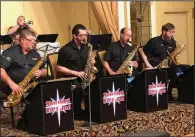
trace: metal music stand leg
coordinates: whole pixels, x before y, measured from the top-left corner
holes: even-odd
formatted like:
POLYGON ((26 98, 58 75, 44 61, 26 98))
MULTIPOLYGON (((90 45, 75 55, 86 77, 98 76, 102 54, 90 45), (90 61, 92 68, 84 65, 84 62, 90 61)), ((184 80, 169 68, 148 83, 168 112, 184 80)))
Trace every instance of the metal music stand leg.
MULTIPOLYGON (((94 125, 97 125, 99 123, 92 122, 91 119, 91 89, 90 85, 91 81, 90 76, 90 71, 88 71, 88 96, 89 110, 89 122, 85 123, 82 125, 80 126, 85 127, 89 127, 91 131, 91 128, 90 127, 94 125)), ((91 66, 90 68, 90 63, 88 63, 89 65, 88 66, 88 70, 90 70, 91 66)))

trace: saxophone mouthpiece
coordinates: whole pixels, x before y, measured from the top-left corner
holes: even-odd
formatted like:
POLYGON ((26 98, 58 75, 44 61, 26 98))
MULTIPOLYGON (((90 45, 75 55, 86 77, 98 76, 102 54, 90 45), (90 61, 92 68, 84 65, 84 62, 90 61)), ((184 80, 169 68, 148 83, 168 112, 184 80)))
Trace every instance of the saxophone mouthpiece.
POLYGON ((130 46, 132 46, 132 42, 130 41, 129 41, 126 43, 130 46))
POLYGON ((88 43, 86 38, 85 40, 84 38, 83 43, 83 44, 87 44, 88 43))
POLYGON ((87 31, 88 35, 91 34, 91 31, 89 30, 87 31))

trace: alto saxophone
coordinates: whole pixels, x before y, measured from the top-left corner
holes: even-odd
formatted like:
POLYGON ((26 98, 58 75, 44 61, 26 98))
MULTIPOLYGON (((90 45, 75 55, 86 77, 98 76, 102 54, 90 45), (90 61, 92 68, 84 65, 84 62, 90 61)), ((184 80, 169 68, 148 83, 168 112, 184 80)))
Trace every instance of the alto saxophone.
POLYGON ((132 74, 132 68, 130 68, 129 63, 129 61, 131 61, 135 55, 139 47, 138 45, 131 53, 129 53, 128 57, 127 57, 120 67, 116 72, 116 73, 121 74, 128 74, 130 77, 132 74))
POLYGON ((18 94, 14 94, 13 90, 10 95, 7 98, 7 103, 6 101, 4 105, 8 107, 12 107, 15 106, 20 103, 23 95, 23 93, 27 92, 29 89, 33 89, 38 83, 37 81, 34 81, 30 83, 30 82, 34 77, 35 70, 36 72, 45 61, 47 56, 46 50, 45 53, 44 57, 41 58, 31 70, 19 84, 18 84, 19 86, 22 90, 22 92, 18 94))
POLYGON ((168 68, 169 66, 169 62, 172 63, 176 64, 176 65, 180 64, 180 59, 178 55, 185 49, 185 45, 180 45, 178 44, 180 43, 176 42, 176 48, 173 52, 168 55, 170 56, 168 56, 155 67, 153 68, 168 68))
POLYGON ((95 78, 95 73, 99 72, 98 71, 96 67, 95 66, 95 60, 96 52, 94 51, 93 50, 92 46, 89 42, 88 45, 88 56, 87 65, 86 63, 84 71, 88 76, 89 77, 82 79, 82 82, 83 88, 87 87, 89 82, 92 82, 95 78))
POLYGON ((171 62, 172 62, 177 65, 180 64, 180 59, 178 55, 185 49, 185 45, 183 44, 184 45, 180 45, 177 41, 176 43, 176 47, 175 52, 169 55, 170 57, 171 62))

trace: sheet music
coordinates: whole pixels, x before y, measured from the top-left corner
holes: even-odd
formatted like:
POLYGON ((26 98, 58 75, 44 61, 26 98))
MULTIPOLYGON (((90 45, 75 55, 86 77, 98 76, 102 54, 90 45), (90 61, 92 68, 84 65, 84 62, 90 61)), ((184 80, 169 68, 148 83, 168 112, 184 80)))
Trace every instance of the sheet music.
POLYGON ((74 80, 78 77, 69 77, 65 78, 61 78, 50 80, 46 81, 48 82, 52 82, 61 81, 71 80, 74 80))
POLYGON ((39 52, 39 53, 41 56, 42 58, 44 56, 44 52, 46 49, 46 45, 49 44, 47 53, 49 54, 53 53, 58 52, 60 47, 60 43, 58 42, 53 43, 49 42, 39 42, 38 44, 37 42, 36 48, 39 49, 38 52, 39 52), (39 50, 43 50, 41 51, 39 51, 39 50))

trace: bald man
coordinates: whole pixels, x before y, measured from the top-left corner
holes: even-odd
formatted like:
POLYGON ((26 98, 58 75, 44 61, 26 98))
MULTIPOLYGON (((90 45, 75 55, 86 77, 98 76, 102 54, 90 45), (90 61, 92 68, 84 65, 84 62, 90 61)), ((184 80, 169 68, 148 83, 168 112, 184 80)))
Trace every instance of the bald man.
POLYGON ((19 16, 17 19, 16 23, 17 25, 9 27, 8 31, 7 33, 12 37, 13 41, 13 44, 12 42, 11 46, 18 45, 19 43, 19 36, 22 30, 28 29, 32 31, 37 35, 37 33, 27 22, 26 24, 25 17, 23 16, 19 16))
MULTIPOLYGON (((128 56, 129 54, 127 53, 131 53, 133 50, 133 48, 128 44, 131 38, 132 33, 130 28, 122 28, 120 32, 120 40, 110 45, 108 49, 105 54, 103 64, 104 68, 105 68, 109 75, 114 75, 118 74, 115 72, 117 71, 128 56)), ((138 64, 136 60, 136 57, 134 57, 132 61, 129 61, 129 66, 132 66, 134 68, 138 68, 138 64)))

